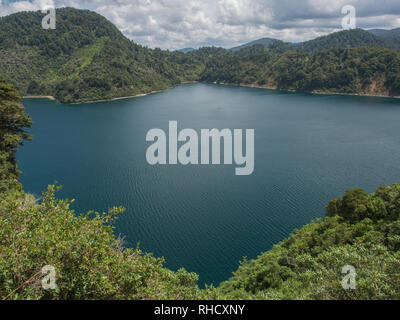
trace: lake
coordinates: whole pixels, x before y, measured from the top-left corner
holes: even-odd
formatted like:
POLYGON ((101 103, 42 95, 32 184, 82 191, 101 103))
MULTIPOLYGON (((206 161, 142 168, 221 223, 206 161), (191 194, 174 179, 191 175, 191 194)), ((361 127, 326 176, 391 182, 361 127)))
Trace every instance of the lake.
POLYGON ((325 215, 325 207, 331 199, 342 195, 347 190, 358 186, 372 193, 379 185, 400 182, 400 100, 368 97, 300 94, 260 89, 196 83, 182 85, 168 91, 138 98, 81 105, 61 105, 53 101, 42 99, 26 99, 22 101, 35 123, 31 130, 35 139, 19 149, 18 158, 25 190, 38 195, 56 180, 64 187, 57 197, 77 199, 73 208, 82 213, 91 210, 104 211, 113 206, 122 205, 127 209, 116 224, 116 233, 125 236, 126 246, 135 247, 139 241, 141 249, 166 258, 166 266, 174 270, 183 267, 200 275, 200 284, 218 284, 231 276, 244 256, 254 258, 288 236, 295 229, 325 215), (255 129, 255 170, 251 176, 236 176, 232 165, 186 166, 150 166, 146 160, 146 151, 150 143, 146 142, 146 134, 150 129, 160 128, 167 132, 170 120, 178 121, 179 129, 192 128, 198 132, 202 129, 255 129))

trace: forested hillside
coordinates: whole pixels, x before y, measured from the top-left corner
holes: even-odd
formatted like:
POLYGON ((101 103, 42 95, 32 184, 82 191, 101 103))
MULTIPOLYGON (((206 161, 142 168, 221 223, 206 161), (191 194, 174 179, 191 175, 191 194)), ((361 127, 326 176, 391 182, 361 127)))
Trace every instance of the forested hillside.
POLYGON ((18 146, 22 145, 24 140, 29 140, 33 137, 24 130, 32 125, 32 119, 25 113, 24 108, 19 102, 20 99, 17 91, 0 76, 0 193, 10 189, 18 188, 18 176, 19 174, 16 157, 16 150, 18 146))
MULTIPOLYGON (((299 44, 291 44, 280 41, 272 41, 267 48, 262 44, 247 46, 233 53, 225 50, 215 50, 207 47, 201 50, 210 52, 204 70, 200 76, 200 81, 248 85, 297 91, 323 93, 367 94, 371 95, 394 96, 400 96, 400 39, 393 37, 379 37, 369 32, 360 29, 339 32, 299 44)), ((204 56, 199 50, 197 53, 204 56)))
POLYGON ((0 19, 0 71, 18 90, 21 95, 53 95, 60 101, 66 103, 128 96, 170 88, 185 79, 196 79, 200 69, 196 66, 186 64, 184 54, 145 48, 130 41, 111 23, 101 16, 90 11, 66 8, 57 10, 57 26, 55 30, 46 30, 42 28, 42 20, 44 16, 41 12, 17 13, 0 19))
POLYGON ((400 48, 400 29, 386 30, 377 29, 373 30, 353 29, 333 33, 326 36, 322 36, 312 40, 298 43, 291 43, 269 38, 262 38, 231 49, 233 51, 237 51, 257 44, 261 44, 265 47, 275 52, 279 52, 291 50, 298 50, 310 52, 312 51, 336 49, 355 48, 365 46, 378 46, 390 49, 399 50, 400 48))
POLYGON ((369 30, 367 31, 377 36, 383 37, 396 38, 400 37, 400 28, 396 28, 391 30, 379 29, 375 29, 369 30))
POLYGON ((220 51, 207 61, 205 70, 201 75, 201 81, 224 83, 253 85, 270 88, 310 92, 323 92, 395 96, 400 94, 400 52, 378 47, 365 47, 350 49, 323 50, 314 52, 288 51, 282 54, 277 54, 265 49, 261 46, 254 46, 243 49, 236 54, 220 51))
POLYGON ((338 32, 312 40, 297 44, 292 47, 295 49, 309 52, 314 51, 336 49, 354 48, 366 46, 378 46, 395 50, 400 50, 400 39, 388 37, 382 37, 375 35, 370 32, 360 29, 355 29, 353 30, 349 30, 338 32))
POLYGON ((210 47, 184 53, 145 48, 127 39, 113 24, 94 12, 69 8, 57 9, 57 28, 53 30, 42 30, 41 22, 44 15, 40 12, 19 13, 0 18, 0 73, 17 88, 21 95, 40 95, 53 96, 59 101, 65 103, 107 99, 140 94, 166 89, 185 81, 200 81, 250 85, 289 90, 394 96, 399 94, 399 54, 400 40, 395 30, 383 37, 359 29, 340 32, 299 44, 291 44, 271 39, 260 39, 265 42, 233 51, 220 48, 210 47), (265 49, 266 41, 271 44, 265 49))

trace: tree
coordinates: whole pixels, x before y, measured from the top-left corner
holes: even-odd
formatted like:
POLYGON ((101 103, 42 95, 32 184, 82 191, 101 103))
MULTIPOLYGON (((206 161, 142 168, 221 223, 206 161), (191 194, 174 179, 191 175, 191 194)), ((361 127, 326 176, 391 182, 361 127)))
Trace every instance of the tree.
POLYGON ((5 191, 8 188, 10 184, 16 183, 18 176, 18 170, 16 158, 16 148, 21 145, 22 145, 24 140, 31 140, 32 136, 23 129, 30 127, 32 123, 31 118, 26 114, 23 106, 19 103, 20 99, 19 95, 13 87, 5 82, 3 78, 0 77, 0 193, 5 191))

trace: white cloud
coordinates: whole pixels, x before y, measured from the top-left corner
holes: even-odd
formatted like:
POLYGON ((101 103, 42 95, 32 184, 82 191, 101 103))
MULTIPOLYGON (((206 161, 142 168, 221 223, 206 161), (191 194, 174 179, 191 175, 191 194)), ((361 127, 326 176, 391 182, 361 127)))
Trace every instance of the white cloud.
POLYGON ((15 12, 22 11, 31 11, 40 10, 48 8, 51 8, 55 6, 55 4, 53 0, 34 0, 32 1, 16 1, 12 2, 6 1, 2 1, 2 3, 0 3, 0 15, 2 16, 10 14, 15 12))
POLYGON ((341 8, 350 2, 357 8, 358 27, 369 28, 389 28, 400 27, 400 0, 351 0, 305 0, 301 1, 285 0, 107 0, 58 0, 8 1, 2 0, 3 4, 0 15, 6 15, 17 11, 38 10, 48 5, 59 7, 71 6, 77 8, 94 10, 109 19, 121 29, 125 35, 137 42, 147 46, 173 49, 185 47, 197 47, 205 45, 215 45, 229 47, 262 37, 268 37, 277 38, 288 41, 303 41, 341 29, 341 8))

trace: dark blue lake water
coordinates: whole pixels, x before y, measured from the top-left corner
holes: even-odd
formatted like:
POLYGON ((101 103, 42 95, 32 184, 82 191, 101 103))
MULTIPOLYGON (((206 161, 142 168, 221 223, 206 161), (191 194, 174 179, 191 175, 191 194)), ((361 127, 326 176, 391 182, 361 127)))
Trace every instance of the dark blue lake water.
POLYGON ((400 182, 400 100, 378 98, 297 94, 259 89, 200 84, 186 84, 165 92, 139 98, 84 105, 61 105, 48 100, 25 99, 23 103, 35 123, 31 131, 35 138, 19 150, 18 156, 25 190, 39 195, 47 186, 57 180, 64 188, 57 196, 77 199, 74 208, 80 212, 93 209, 101 211, 116 205, 123 205, 127 210, 117 222, 117 233, 126 236, 127 245, 135 247, 138 242, 143 250, 166 258, 166 266, 172 269, 183 267, 200 275, 200 283, 218 283, 229 278, 243 257, 254 258, 288 236, 292 231, 325 214, 325 207, 330 199, 340 196, 349 188, 360 187, 372 193, 378 185, 400 182), (160 128, 167 132, 169 120, 177 120, 179 128, 208 129, 255 129, 255 170, 252 176, 235 176, 234 166, 150 166, 146 161, 146 135, 149 129, 160 128))

